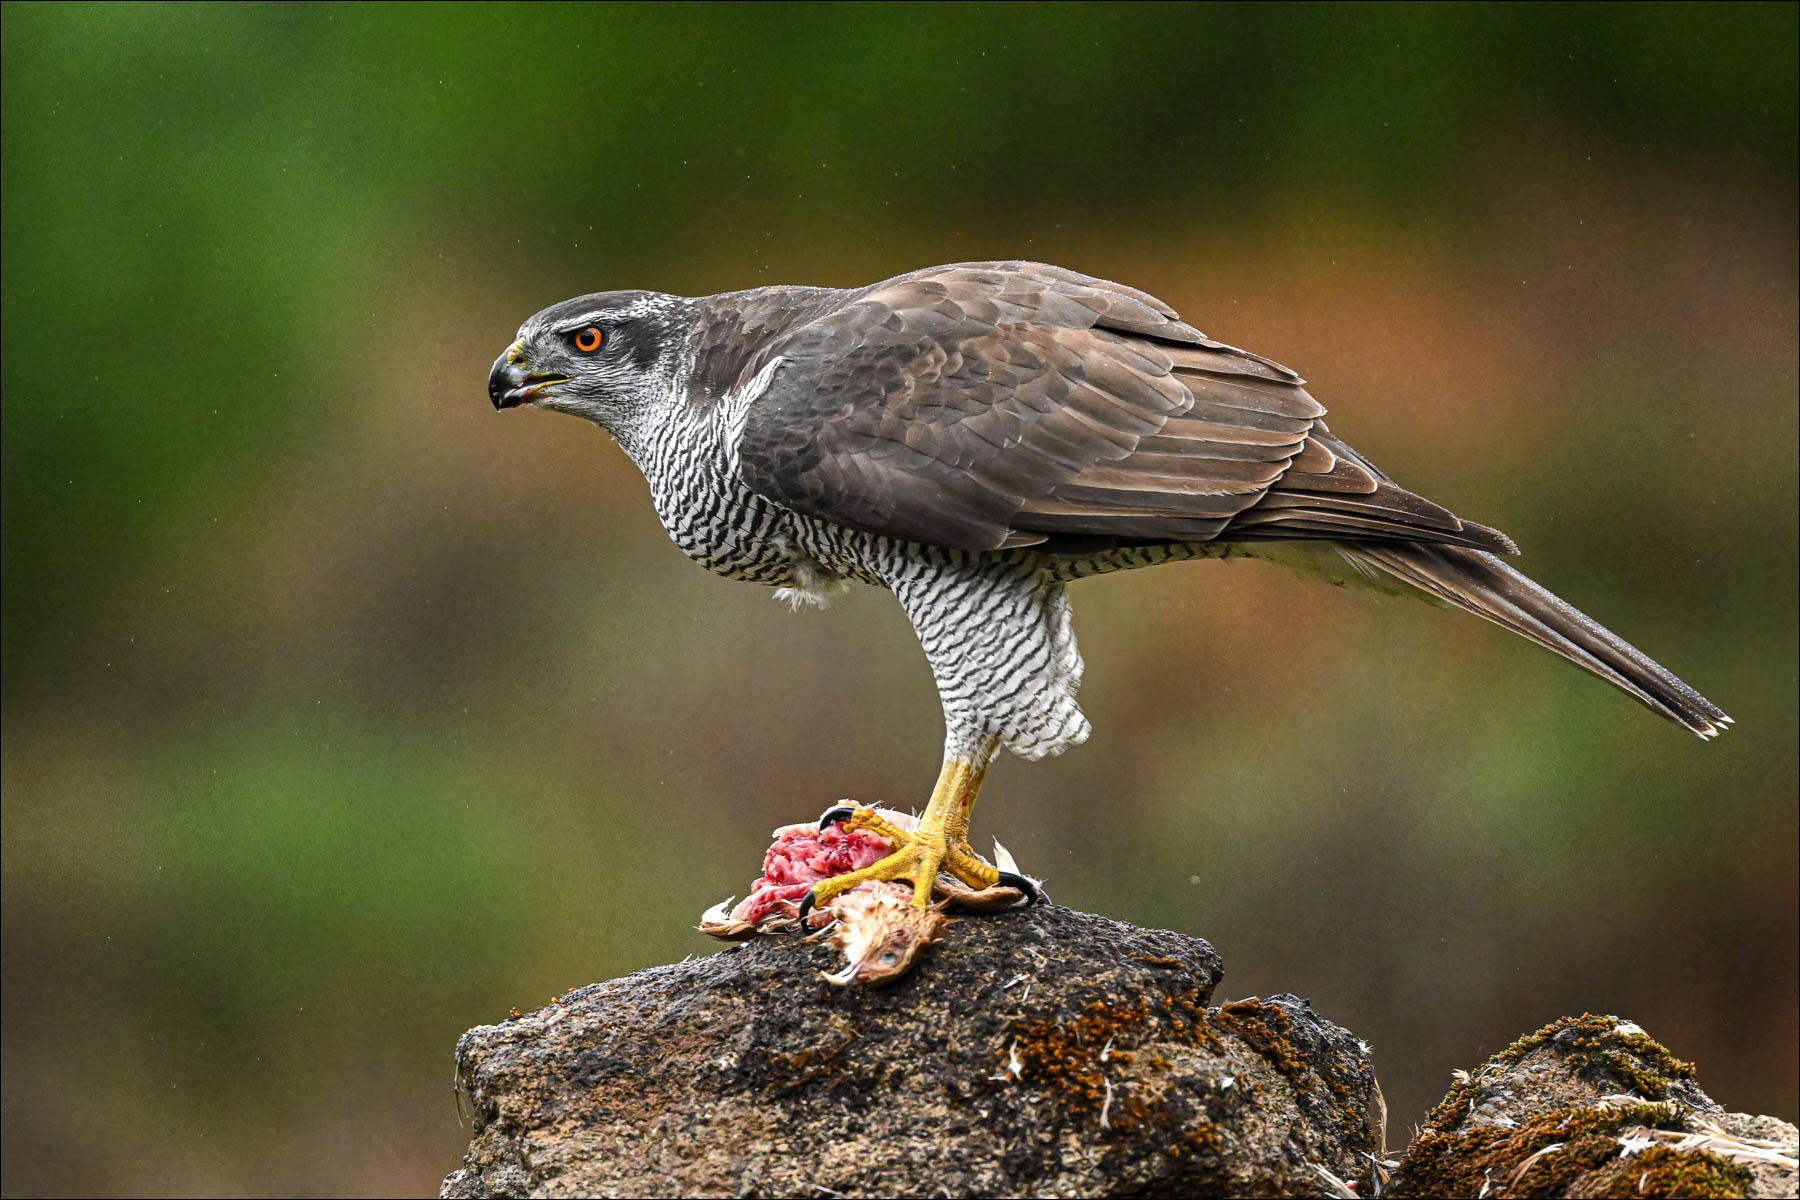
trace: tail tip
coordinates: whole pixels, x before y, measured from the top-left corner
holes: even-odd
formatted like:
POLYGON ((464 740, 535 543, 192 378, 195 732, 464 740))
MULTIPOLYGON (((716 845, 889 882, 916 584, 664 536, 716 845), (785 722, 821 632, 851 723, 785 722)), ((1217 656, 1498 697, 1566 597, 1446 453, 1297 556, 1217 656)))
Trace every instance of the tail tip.
POLYGON ((1734 724, 1734 719, 1720 711, 1716 710, 1701 717, 1695 717, 1688 725, 1702 740, 1710 741, 1718 737, 1734 724))
POLYGON ((1462 532, 1471 535, 1472 540, 1466 544, 1481 550, 1500 555, 1515 556, 1520 554, 1520 550, 1516 542, 1505 533, 1492 527, 1465 520, 1459 521, 1462 532))

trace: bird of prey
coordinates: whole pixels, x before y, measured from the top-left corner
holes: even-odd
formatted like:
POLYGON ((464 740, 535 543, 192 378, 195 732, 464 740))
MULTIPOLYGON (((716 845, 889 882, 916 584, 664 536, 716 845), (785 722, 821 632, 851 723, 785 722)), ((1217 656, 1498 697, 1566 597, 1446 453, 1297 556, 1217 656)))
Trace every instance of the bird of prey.
POLYGON ((855 290, 780 285, 698 298, 621 290, 573 298, 532 315, 491 369, 489 396, 498 409, 530 404, 583 417, 606 429, 645 475, 659 519, 684 553, 721 576, 777 587, 790 601, 821 601, 850 580, 891 590, 914 625, 938 686, 946 729, 941 773, 915 830, 901 831, 865 807, 826 814, 884 835, 899 848, 879 862, 814 885, 800 915, 869 880, 906 881, 922 909, 941 870, 975 888, 1032 885, 981 860, 966 839, 983 774, 1001 748, 1030 760, 1065 750, 1090 734, 1075 696, 1082 672, 1065 587, 1074 579, 1182 560, 1247 555, 1283 562, 1336 581, 1413 592, 1475 614, 1548 648, 1705 739, 1719 734, 1731 718, 1661 665, 1505 563, 1515 543, 1401 487, 1333 433, 1299 375, 1268 359, 1208 338, 1148 293, 1054 266, 1018 261, 933 266, 855 290))

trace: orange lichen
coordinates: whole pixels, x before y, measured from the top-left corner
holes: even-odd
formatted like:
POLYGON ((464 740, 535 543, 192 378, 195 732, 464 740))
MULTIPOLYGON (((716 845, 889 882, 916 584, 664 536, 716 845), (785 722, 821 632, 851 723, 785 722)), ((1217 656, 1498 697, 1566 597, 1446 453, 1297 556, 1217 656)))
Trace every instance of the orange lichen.
POLYGON ((1111 1095, 1113 1102, 1107 1112, 1109 1129, 1129 1133, 1145 1114, 1143 1103, 1134 1095, 1114 1096, 1105 1075, 1106 1067, 1131 1062, 1129 1055, 1113 1047, 1121 1037, 1141 1038, 1155 1014, 1149 1004, 1142 1000, 1115 1002, 1097 998, 1084 1007, 1073 1020, 1036 1019, 1017 1023, 1012 1038, 1023 1073, 1027 1073, 1053 1091, 1067 1109, 1074 1112, 1101 1111, 1111 1095))
POLYGON ((1597 1068, 1609 1073, 1637 1094, 1651 1100, 1664 1099, 1673 1084, 1691 1082, 1696 1074, 1692 1064, 1682 1061, 1641 1030, 1610 1016, 1586 1014, 1562 1018, 1522 1038, 1491 1057, 1474 1076, 1460 1074, 1446 1097, 1426 1116, 1425 1130, 1448 1129, 1464 1120, 1488 1079, 1524 1061, 1530 1055, 1553 1046, 1570 1051, 1569 1061, 1578 1068, 1597 1068))
POLYGON ((1748 1170, 1715 1155, 1654 1146, 1626 1156, 1619 1134, 1630 1127, 1681 1128, 1685 1116, 1674 1103, 1604 1104, 1560 1109, 1512 1127, 1486 1126, 1450 1133, 1427 1130, 1408 1149, 1402 1171, 1404 1182, 1395 1196, 1442 1196, 1475 1194, 1484 1183, 1510 1197, 1603 1196, 1743 1197, 1751 1181, 1748 1170))
POLYGON ((1221 1026, 1237 1034, 1261 1055, 1298 1089, 1310 1089, 1316 1082, 1292 1044, 1290 1024, 1286 1010, 1255 997, 1222 1005, 1215 1018, 1221 1026))
POLYGON ((1654 1144, 1627 1148, 1625 1131, 1638 1128, 1681 1132, 1689 1128, 1689 1109, 1676 1101, 1681 1085, 1691 1085, 1696 1071, 1638 1028, 1614 1017, 1586 1014, 1559 1020, 1519 1040, 1492 1057, 1473 1076, 1462 1072, 1405 1155, 1395 1195, 1452 1195, 1502 1187, 1507 1196, 1743 1196, 1752 1183, 1748 1168, 1708 1151, 1654 1144), (1507 1123, 1498 1120, 1470 1121, 1478 1105, 1492 1104, 1515 1068, 1533 1072, 1553 1062, 1564 1068, 1565 1090, 1548 1092, 1553 1110, 1507 1123), (1613 1095, 1607 1100, 1582 1098, 1583 1088, 1613 1095))

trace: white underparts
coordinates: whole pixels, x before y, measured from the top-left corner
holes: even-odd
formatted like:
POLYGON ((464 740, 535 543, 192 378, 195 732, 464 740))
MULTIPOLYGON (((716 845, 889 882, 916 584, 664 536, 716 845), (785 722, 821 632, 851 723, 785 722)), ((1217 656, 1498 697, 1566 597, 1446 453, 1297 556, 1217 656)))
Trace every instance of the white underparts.
POLYGON ((801 559, 795 565, 792 584, 778 587, 775 591, 775 599, 787 603, 794 612, 803 607, 823 609, 848 590, 850 582, 845 576, 825 573, 810 559, 801 559))

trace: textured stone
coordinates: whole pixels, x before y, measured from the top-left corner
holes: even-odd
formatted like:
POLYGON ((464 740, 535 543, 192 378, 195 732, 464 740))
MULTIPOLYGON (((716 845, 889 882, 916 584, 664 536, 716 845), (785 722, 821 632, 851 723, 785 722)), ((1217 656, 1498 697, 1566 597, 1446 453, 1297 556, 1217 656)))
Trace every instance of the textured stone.
POLYGON ((1051 907, 960 920, 909 977, 882 991, 823 985, 832 952, 791 937, 762 937, 739 948, 581 989, 530 1015, 469 1031, 457 1045, 459 1080, 473 1102, 474 1135, 464 1166, 444 1181, 444 1196, 553 1195, 1123 1196, 1188 1194, 1325 1195, 1332 1179, 1363 1180, 1380 1149, 1380 1096, 1364 1049, 1291 995, 1209 1006, 1222 964, 1205 941, 1051 907))
POLYGON ((1790 1197, 1796 1194, 1796 1128, 1773 1118, 1728 1113, 1697 1086, 1694 1067, 1678 1059, 1637 1026, 1614 1016, 1567 1017, 1523 1038, 1456 1083, 1408 1149, 1386 1191, 1390 1197, 1790 1197))

